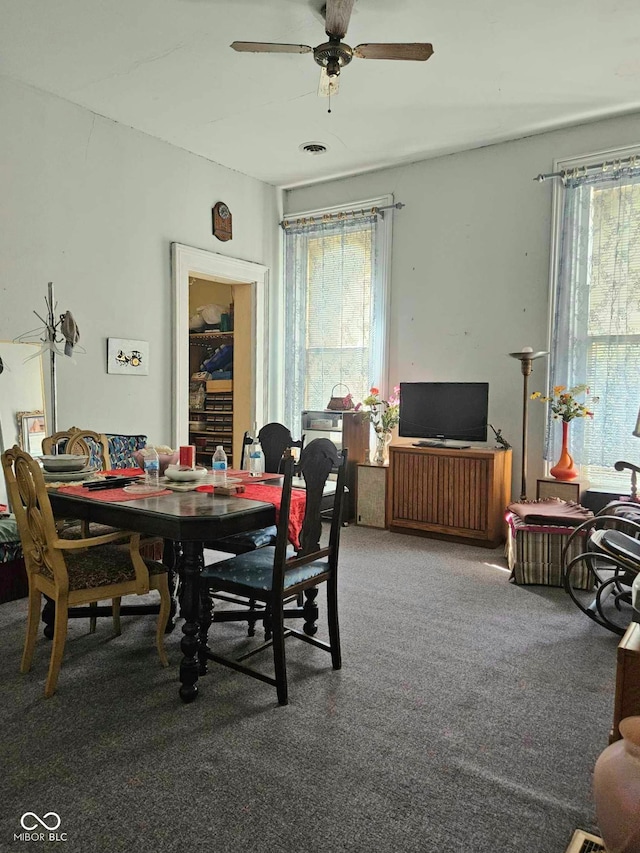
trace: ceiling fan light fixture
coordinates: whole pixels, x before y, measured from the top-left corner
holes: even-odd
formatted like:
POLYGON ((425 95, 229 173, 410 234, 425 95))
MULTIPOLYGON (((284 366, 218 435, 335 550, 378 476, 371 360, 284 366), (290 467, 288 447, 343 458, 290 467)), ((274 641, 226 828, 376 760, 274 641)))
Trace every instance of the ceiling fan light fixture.
POLYGON ((340 63, 337 58, 331 58, 327 61, 326 68, 326 72, 329 77, 337 77, 340 73, 340 63))
MULTIPOLYGON (((360 59, 381 60, 426 61, 433 53, 433 46, 429 43, 418 42, 404 43, 362 43, 353 48, 344 42, 352 13, 356 0, 326 0, 320 12, 325 21, 325 30, 328 40, 314 47, 308 45, 261 42, 246 42, 234 41, 231 46, 235 50, 241 52, 266 53, 312 53, 314 60, 321 68, 320 82, 317 95, 330 98, 338 93, 339 82, 342 68, 350 63, 354 56, 360 59)), ((313 0, 314 7, 318 0, 313 0)))
POLYGON ((350 46, 333 39, 328 42, 322 44, 315 48, 313 52, 316 63, 321 66, 326 68, 329 76, 337 76, 340 72, 340 68, 350 63, 353 57, 353 51, 350 46))
POLYGON ((299 148, 300 151, 313 155, 318 155, 326 153, 328 149, 324 144, 317 142, 309 142, 300 145, 299 148))

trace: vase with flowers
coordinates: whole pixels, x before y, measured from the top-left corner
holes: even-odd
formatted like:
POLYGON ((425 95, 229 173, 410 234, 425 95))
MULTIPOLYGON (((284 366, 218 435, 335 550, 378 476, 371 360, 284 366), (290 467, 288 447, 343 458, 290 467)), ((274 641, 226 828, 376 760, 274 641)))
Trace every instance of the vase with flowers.
MULTIPOLYGON (((550 469, 550 473, 553 477, 562 481, 574 480, 579 475, 568 449, 569 435, 569 423, 576 418, 593 417, 593 412, 583 403, 576 399, 576 395, 585 393, 589 394, 590 390, 587 385, 581 384, 568 389, 564 385, 554 386, 552 396, 545 396, 538 392, 531 393, 531 399, 549 403, 553 418, 562 420, 562 448, 560 457, 555 466, 550 469)), ((599 398, 593 397, 592 402, 596 403, 599 398)))
POLYGON ((388 461, 388 446, 391 440, 392 429, 399 423, 400 388, 396 385, 387 400, 381 398, 379 389, 375 387, 370 388, 369 395, 360 403, 355 406, 355 411, 365 412, 374 429, 376 438, 375 446, 370 457, 372 464, 383 465, 388 461))

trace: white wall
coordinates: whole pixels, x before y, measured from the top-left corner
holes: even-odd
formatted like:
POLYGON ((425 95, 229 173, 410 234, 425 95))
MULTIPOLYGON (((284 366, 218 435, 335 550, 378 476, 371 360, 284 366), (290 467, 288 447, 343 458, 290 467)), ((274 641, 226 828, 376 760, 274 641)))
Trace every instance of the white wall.
POLYGON ((58 427, 74 425, 106 432, 145 433, 157 443, 169 443, 171 436, 171 355, 172 341, 170 243, 174 241, 270 266, 277 273, 278 215, 275 188, 94 114, 58 98, 0 77, 0 339, 9 339, 40 324, 32 312, 44 313, 48 281, 53 281, 60 312, 71 310, 78 324, 86 354, 77 356, 75 365, 61 358, 58 373, 58 427), (150 341, 150 374, 144 378, 106 374, 106 340, 109 336, 150 341), (233 239, 223 244, 211 234, 211 209, 217 200, 225 200, 233 214, 233 239))
MULTIPOLYGON (((504 355, 528 345, 536 349, 548 349, 549 266, 552 196, 551 181, 540 185, 532 180, 539 173, 552 171, 553 160, 640 143, 640 118, 637 114, 545 134, 336 181, 289 190, 285 196, 285 213, 289 214, 391 193, 407 207, 394 214, 391 290, 390 385, 403 381, 488 381, 490 385, 490 420, 514 446, 514 496, 520 493, 522 381, 519 362, 504 355)), ((543 474, 544 406, 532 402, 529 407, 528 492, 535 497, 535 480, 543 474)), ((529 390, 545 389, 548 359, 535 362, 529 390)))

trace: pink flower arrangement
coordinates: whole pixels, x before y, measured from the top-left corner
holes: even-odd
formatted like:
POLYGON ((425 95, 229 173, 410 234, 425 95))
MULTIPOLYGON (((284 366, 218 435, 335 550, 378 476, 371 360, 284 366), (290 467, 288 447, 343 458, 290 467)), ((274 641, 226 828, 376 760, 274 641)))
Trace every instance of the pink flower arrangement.
POLYGON ((371 386, 369 394, 363 401, 355 406, 355 411, 364 411, 368 416, 376 433, 389 433, 399 422, 400 387, 396 385, 386 401, 381 398, 379 389, 371 386))

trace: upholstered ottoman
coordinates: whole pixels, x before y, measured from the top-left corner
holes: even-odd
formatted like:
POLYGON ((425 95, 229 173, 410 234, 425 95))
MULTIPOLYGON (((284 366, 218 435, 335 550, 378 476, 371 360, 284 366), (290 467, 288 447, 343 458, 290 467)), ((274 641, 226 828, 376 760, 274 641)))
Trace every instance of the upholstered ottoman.
MULTIPOLYGON (((510 512, 506 516, 508 527, 508 532, 505 552, 511 573, 510 579, 517 584, 534 584, 564 587, 562 572, 562 552, 574 528, 527 524, 518 516, 510 512)), ((591 589, 593 585, 593 576, 584 564, 580 564, 572 574, 574 589, 591 589)), ((584 552, 586 541, 585 535, 579 534, 572 543, 568 555, 568 560, 584 552)))

